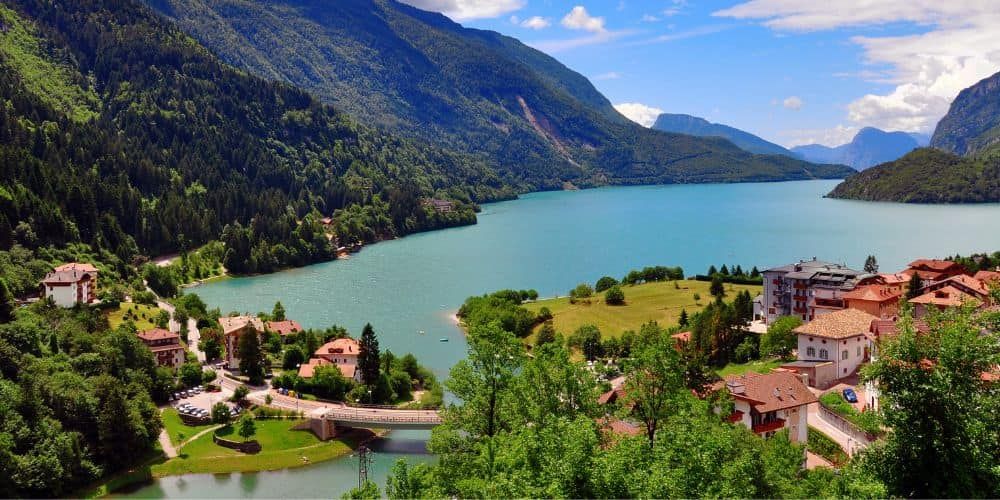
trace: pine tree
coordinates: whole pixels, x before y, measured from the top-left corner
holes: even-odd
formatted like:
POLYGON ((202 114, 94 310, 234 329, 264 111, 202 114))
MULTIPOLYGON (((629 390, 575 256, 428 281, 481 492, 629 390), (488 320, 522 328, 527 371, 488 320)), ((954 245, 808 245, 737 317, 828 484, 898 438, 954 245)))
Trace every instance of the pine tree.
POLYGON ((712 279, 710 287, 710 294, 718 300, 722 300, 725 295, 725 291, 722 279, 717 276, 712 279))
POLYGON ((379 344, 373 328, 371 324, 366 324, 363 329, 360 341, 360 349, 358 363, 358 368, 361 372, 362 382, 367 385, 371 385, 378 381, 380 370, 380 359, 379 344))
POLYGON ((678 321, 678 325, 681 327, 687 327, 689 323, 688 313, 687 313, 685 309, 682 309, 678 321))
POLYGON ((869 255, 866 259, 864 266, 865 273, 874 274, 878 273, 879 266, 876 259, 875 255, 869 255))
POLYGON ((920 276, 915 272, 911 275, 906 294, 907 301, 919 296, 921 293, 921 289, 923 285, 920 276))
POLYGON ((729 275, 729 271, 726 265, 724 264, 723 264, 719 271, 719 273, 725 276, 727 276, 729 275))
POLYGON ((708 276, 713 276, 718 273, 718 272, 717 268, 713 265, 710 265, 709 269, 708 270, 708 276))
POLYGON ((274 321, 286 321, 286 313, 284 308, 281 302, 277 301, 273 307, 271 318, 274 321))

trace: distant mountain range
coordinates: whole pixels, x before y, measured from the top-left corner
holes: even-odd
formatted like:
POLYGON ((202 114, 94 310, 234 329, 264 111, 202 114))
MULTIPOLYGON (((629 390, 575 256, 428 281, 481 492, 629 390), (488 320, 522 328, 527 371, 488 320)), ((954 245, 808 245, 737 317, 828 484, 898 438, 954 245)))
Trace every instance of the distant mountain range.
POLYGON ((500 176, 517 180, 521 189, 559 189, 568 183, 582 185, 753 181, 843 177, 853 172, 840 166, 819 166, 784 156, 751 155, 725 140, 659 132, 642 127, 622 117, 588 80, 547 55, 499 33, 465 28, 439 14, 427 12, 390 0, 274 0, 263 2, 244 0, 144 0, 230 64, 265 78, 291 83, 346 112, 356 120, 455 151, 476 155, 493 166, 500 176))
POLYGON ((848 178, 830 193, 831 197, 881 201, 936 203, 957 203, 1000 202, 1000 72, 962 91, 953 102, 948 113, 939 121, 930 143, 932 148, 918 149, 895 161, 883 164, 848 178))
POLYGON ((748 132, 729 126, 710 122, 702 118, 684 114, 671 114, 665 113, 659 115, 652 127, 656 130, 705 137, 715 136, 725 138, 740 148, 752 153, 761 154, 784 155, 791 157, 798 157, 789 150, 777 144, 765 140, 748 132))
POLYGON ((800 158, 809 161, 819 163, 834 163, 848 165, 858 170, 863 170, 882 163, 894 160, 919 147, 922 136, 903 132, 886 132, 876 128, 866 127, 859 131, 850 143, 835 147, 814 144, 792 147, 791 151, 800 158))
POLYGON ((975 155, 1000 145, 1000 72, 991 76, 960 92, 951 105, 949 111, 939 122, 932 137, 931 146, 956 154, 966 156, 975 155))

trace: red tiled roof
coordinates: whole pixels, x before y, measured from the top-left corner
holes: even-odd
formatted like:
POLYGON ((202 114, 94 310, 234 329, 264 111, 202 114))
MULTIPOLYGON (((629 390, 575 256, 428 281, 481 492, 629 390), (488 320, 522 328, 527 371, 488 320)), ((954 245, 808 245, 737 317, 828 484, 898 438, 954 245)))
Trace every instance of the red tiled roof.
POLYGON ((282 336, 284 336, 302 331, 302 327, 297 321, 291 320, 286 320, 282 321, 270 321, 266 323, 266 329, 282 336))
POLYGON ((950 277, 935 284, 938 285, 947 283, 959 285, 964 288, 981 297, 989 296, 989 289, 983 281, 963 274, 950 277))
POLYGON ((958 289, 953 286, 949 285, 939 289, 929 292, 909 300, 910 303, 918 304, 933 305, 945 307, 957 307, 962 305, 967 302, 978 304, 982 303, 979 299, 958 289))
POLYGON ((688 331, 672 334, 671 337, 675 339, 680 342, 689 342, 691 338, 692 332, 688 331))
POLYGON ((1000 283, 1000 271, 994 271, 982 270, 984 271, 979 271, 972 277, 981 282, 985 283, 996 282, 1000 283))
POLYGON ((894 273, 890 274, 880 274, 879 276, 885 284, 889 285, 896 284, 905 284, 910 280, 909 275, 902 273, 894 273))
POLYGON ((873 302, 880 302, 896 301, 902 294, 901 288, 897 286, 881 285, 867 285, 856 288, 842 296, 847 300, 859 300, 873 302))
MULTIPOLYGON (((884 336, 890 336, 898 333, 897 320, 891 319, 877 319, 872 322, 869 331, 871 333, 870 337, 876 340, 884 336)), ((926 322, 922 320, 913 320, 913 328, 919 333, 928 333, 930 330, 926 322)))
POLYGON ((179 335, 168 330, 160 328, 156 328, 148 330, 137 332, 137 336, 144 341, 153 341, 169 339, 179 339, 179 335))
POLYGON ((641 435, 644 431, 640 426, 617 418, 601 418, 596 420, 601 428, 614 434, 632 436, 641 435))
POLYGON ((313 377, 315 368, 319 366, 328 365, 332 364, 331 362, 325 359, 321 358, 312 358, 306 363, 300 365, 298 375, 303 378, 309 378, 313 377))
POLYGON ((602 405, 612 403, 624 397, 625 395, 624 389, 621 387, 617 387, 619 388, 614 388, 604 393, 599 396, 597 402, 602 405))
POLYGON ((53 270, 57 272, 62 271, 76 271, 85 273, 96 272, 99 270, 96 267, 88 263, 81 263, 71 262, 55 267, 53 270))
POLYGON ((758 374, 750 371, 743 375, 734 375, 725 377, 725 386, 734 398, 745 400, 759 412, 763 413, 806 405, 818 401, 816 397, 794 373, 785 371, 766 374, 758 374))
POLYGON ((932 271, 937 271, 939 272, 948 270, 958 265, 955 262, 946 260, 930 259, 919 259, 910 263, 908 267, 912 269, 924 269, 932 271))
POLYGON ((353 339, 344 337, 346 338, 339 338, 325 344, 315 351, 314 355, 318 356, 328 354, 334 354, 359 355, 359 343, 353 339))

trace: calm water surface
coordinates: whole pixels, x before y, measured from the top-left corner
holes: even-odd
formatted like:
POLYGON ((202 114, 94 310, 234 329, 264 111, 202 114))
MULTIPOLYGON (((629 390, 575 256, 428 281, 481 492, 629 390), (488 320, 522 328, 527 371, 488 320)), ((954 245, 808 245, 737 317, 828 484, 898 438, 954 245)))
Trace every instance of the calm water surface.
MULTIPOLYGON (((347 259, 264 276, 226 280, 193 289, 209 304, 227 311, 254 312, 268 310, 280 299, 290 316, 309 328, 341 324, 357 335, 367 321, 375 326, 382 348, 401 354, 412 352, 443 379, 452 365, 464 356, 466 345, 451 316, 466 297, 502 288, 534 288, 544 296, 564 294, 579 281, 592 282, 604 274, 619 277, 631 269, 648 265, 681 265, 688 274, 701 273, 711 264, 769 267, 814 256, 860 268, 868 254, 876 255, 883 270, 897 270, 916 257, 1000 250, 1000 204, 952 206, 910 205, 822 199, 838 181, 806 181, 779 183, 626 187, 529 194, 518 200, 484 206, 478 225, 421 234, 373 245, 347 259)), ((195 475, 164 479, 134 494, 149 497, 337 497, 356 483, 356 462, 344 459, 293 470, 253 474, 195 475)), ((426 460, 430 457, 411 453, 425 433, 396 433, 381 443, 383 453, 377 453, 375 477, 382 482, 390 465, 399 455, 426 460)))

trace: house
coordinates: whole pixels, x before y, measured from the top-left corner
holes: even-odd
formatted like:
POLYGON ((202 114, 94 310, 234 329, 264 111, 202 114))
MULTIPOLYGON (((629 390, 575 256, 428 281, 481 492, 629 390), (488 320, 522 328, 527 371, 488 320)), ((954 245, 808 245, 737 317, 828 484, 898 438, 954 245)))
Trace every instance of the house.
POLYGON ((98 269, 92 265, 85 263, 68 263, 55 268, 44 277, 41 283, 43 294, 46 299, 50 299, 57 305, 61 307, 72 307, 77 304, 90 304, 97 301, 97 287, 98 269))
POLYGON ((985 300, 989 298, 990 292, 989 286, 983 281, 964 274, 950 277, 940 281, 928 285, 921 289, 922 292, 928 292, 938 290, 950 285, 962 292, 972 296, 978 299, 985 300))
POLYGON ((675 340, 675 346, 674 346, 677 351, 681 351, 688 342, 690 342, 692 333, 689 331, 685 331, 670 335, 675 340))
POLYGON ((976 296, 965 292, 952 285, 948 285, 926 293, 917 297, 910 299, 908 302, 914 306, 913 311, 914 317, 919 318, 924 316, 933 308, 940 310, 970 304, 978 307, 983 304, 983 300, 976 296))
POLYGON ((251 333, 260 337, 265 328, 263 322, 256 316, 239 316, 223 317, 219 318, 219 323, 222 328, 226 350, 225 359, 230 370, 237 370, 239 366, 238 350, 239 340, 242 335, 251 333))
POLYGON ((940 281, 947 278, 958 275, 965 274, 965 270, 963 266, 952 261, 933 259, 919 259, 910 263, 907 269, 900 273, 909 277, 916 273, 925 283, 940 281))
POLYGON ((425 207, 433 209, 439 213, 451 213, 454 209, 454 203, 450 201, 430 198, 422 200, 421 204, 425 207))
POLYGON ((298 375, 304 378, 311 378, 316 367, 326 365, 335 365, 340 370, 344 377, 360 382, 361 374, 357 367, 360 350, 360 345, 353 339, 345 337, 328 342, 316 350, 312 358, 306 363, 300 366, 298 375))
POLYGON ((826 377, 819 377, 809 382, 820 388, 828 387, 836 380, 854 373, 867 357, 867 335, 873 321, 880 318, 866 312, 855 309, 843 309, 822 316, 793 330, 798 336, 797 360, 809 362, 833 362, 833 380, 826 377))
POLYGON ((1000 269, 991 271, 989 270, 982 270, 977 272, 973 277, 975 279, 983 283, 988 287, 993 286, 993 287, 1000 286, 1000 269))
POLYGON ((818 401, 816 397, 796 374, 787 371, 777 370, 767 374, 749 372, 743 375, 732 375, 725 378, 724 385, 734 400, 734 412, 727 418, 730 422, 744 425, 763 437, 770 437, 782 429, 788 428, 791 441, 801 443, 807 442, 808 422, 807 406, 818 401))
POLYGON ((813 259, 770 269, 763 272, 764 294, 764 316, 766 324, 770 324, 781 316, 796 316, 806 323, 822 315, 845 308, 844 295, 860 285, 875 283, 877 276, 860 271, 853 270, 842 265, 813 259))
POLYGON ((900 299, 904 292, 904 287, 896 285, 876 284, 870 284, 857 287, 843 296, 847 308, 860 310, 879 318, 890 318, 898 315, 900 299))
POLYGON ((265 330, 276 333, 283 338, 295 333, 303 331, 303 329, 297 321, 291 320, 286 320, 282 321, 269 321, 265 323, 265 330))
POLYGON ((179 335, 162 328, 157 328, 150 330, 140 331, 137 335, 153 354, 157 365, 175 369, 179 368, 185 361, 186 357, 186 352, 184 347, 180 343, 180 339, 179 335))

